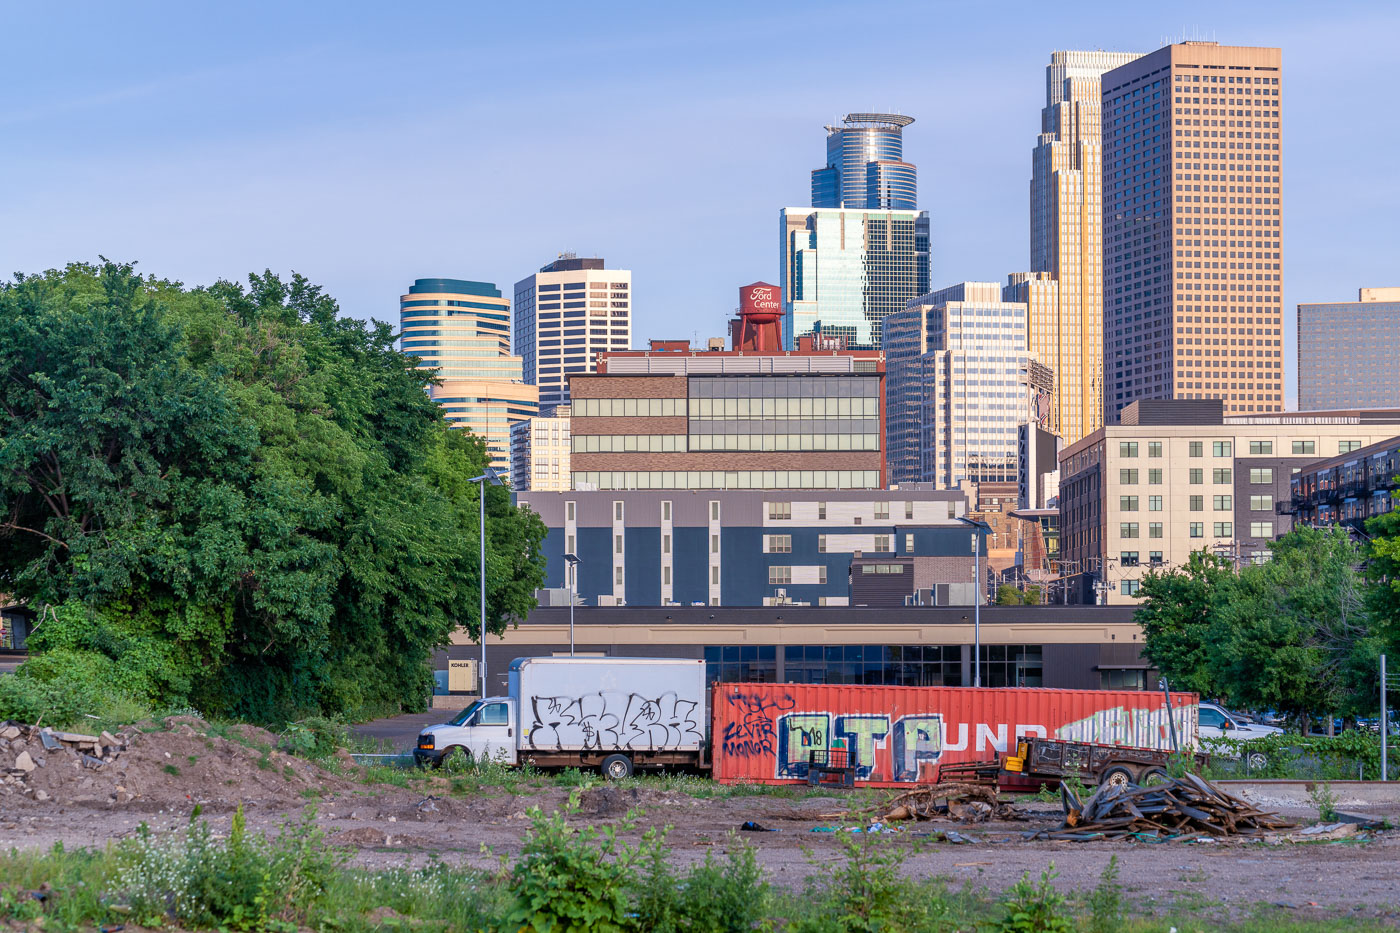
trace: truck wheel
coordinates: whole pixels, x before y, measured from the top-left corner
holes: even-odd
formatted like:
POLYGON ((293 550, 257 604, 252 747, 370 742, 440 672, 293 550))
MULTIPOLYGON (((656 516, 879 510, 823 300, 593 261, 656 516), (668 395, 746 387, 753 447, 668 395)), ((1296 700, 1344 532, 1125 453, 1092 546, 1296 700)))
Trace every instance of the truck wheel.
POLYGON ((464 766, 469 767, 472 765, 472 754, 470 750, 461 746, 452 746, 445 750, 443 754, 437 761, 435 767, 440 770, 448 760, 457 752, 462 752, 462 762, 464 766))
POLYGON ((633 776, 633 763, 627 755, 615 754, 605 757, 601 764, 600 771, 609 780, 620 780, 633 776))
POLYGON ((1142 773, 1137 783, 1141 786, 1155 786, 1169 783, 1171 779, 1165 770, 1158 768, 1149 768, 1142 773))
POLYGON ((1128 768, 1121 766, 1111 766, 1100 775, 1099 787, 1124 787, 1135 783, 1132 772, 1128 768))

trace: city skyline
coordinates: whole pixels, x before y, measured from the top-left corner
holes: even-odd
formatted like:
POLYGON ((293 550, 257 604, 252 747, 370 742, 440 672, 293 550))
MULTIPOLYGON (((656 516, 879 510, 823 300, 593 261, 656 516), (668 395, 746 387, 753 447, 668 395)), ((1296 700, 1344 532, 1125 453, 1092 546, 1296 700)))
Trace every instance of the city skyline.
MULTIPOLYGON (((102 255, 139 261, 142 272, 200 284, 265 268, 306 273, 354 316, 393 320, 403 282, 434 274, 507 284, 539 267, 538 257, 569 248, 635 270, 634 338, 719 336, 739 282, 775 279, 771 218, 777 208, 809 202, 814 127, 860 109, 900 111, 918 120, 905 130, 903 158, 921 169, 920 207, 930 210, 935 290, 965 280, 993 281, 1026 265, 1026 142, 1039 122, 1046 56, 1058 49, 1151 49, 1183 37, 1181 23, 1104 5, 1051 15, 1028 6, 1015 36, 973 10, 902 8, 905 33, 966 35, 915 81, 899 70, 814 72, 801 49, 818 41, 817 15, 808 22, 735 8, 729 17, 674 11, 649 16, 622 7, 585 22, 563 16, 529 27, 509 10, 478 17, 442 6, 403 16, 364 7, 341 21, 309 9, 279 11, 277 31, 265 28, 273 9, 93 11, 70 23, 23 9, 7 13, 10 30, 35 37, 2 65, 14 91, 0 121, 9 142, 2 165, 14 188, 0 245, 12 268, 29 272, 102 255), (432 195, 464 222, 457 228, 409 229, 388 219, 432 195), (61 38, 77 64, 58 76, 42 66, 39 49, 61 38), (703 172, 724 198, 682 198, 683 179, 703 172), (726 124, 755 131, 758 145, 736 145, 737 135, 697 131, 726 124), (512 68, 527 36, 541 60, 528 74, 512 68), (596 100, 606 100, 624 118, 592 126, 596 100), (499 135, 478 131, 524 112, 532 118, 499 135), (81 125, 81 134, 44 132, 45 120, 81 125), (464 37, 481 30, 499 40, 484 48, 464 37), (699 256, 699 278, 675 256, 699 256), (414 132, 431 118, 431 145, 414 132), (525 175, 541 183, 522 192, 525 175)), ((1385 87, 1396 14, 1363 7, 1280 4, 1266 18, 1224 9, 1186 35, 1228 44, 1282 48, 1289 66, 1284 121, 1289 123, 1284 297, 1286 405, 1296 401, 1295 306, 1344 296, 1358 283, 1400 285, 1400 262, 1384 224, 1400 200, 1388 159, 1400 129, 1367 120, 1367 146, 1339 146, 1385 87)))

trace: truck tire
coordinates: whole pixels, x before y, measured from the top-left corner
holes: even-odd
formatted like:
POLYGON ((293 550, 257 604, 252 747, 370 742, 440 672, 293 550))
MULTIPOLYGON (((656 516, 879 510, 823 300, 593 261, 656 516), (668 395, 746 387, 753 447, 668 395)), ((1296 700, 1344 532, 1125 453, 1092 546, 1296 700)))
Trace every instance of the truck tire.
POLYGON ((1163 769, 1154 767, 1143 771, 1137 782, 1140 786, 1154 786, 1169 783, 1171 779, 1167 772, 1163 769))
POLYGON ((600 773, 609 780, 621 780, 632 776, 634 770, 632 760, 628 756, 620 754, 613 754, 604 758, 600 766, 600 773))
POLYGON ((443 755, 436 762, 435 769, 441 769, 448 759, 456 752, 462 752, 464 762, 467 766, 471 765, 473 760, 472 753, 468 748, 461 746, 451 746, 443 751, 443 755))
POLYGON ((1125 766, 1115 765, 1104 770, 1100 776, 1099 787, 1112 786, 1125 786, 1136 783, 1132 771, 1125 766))

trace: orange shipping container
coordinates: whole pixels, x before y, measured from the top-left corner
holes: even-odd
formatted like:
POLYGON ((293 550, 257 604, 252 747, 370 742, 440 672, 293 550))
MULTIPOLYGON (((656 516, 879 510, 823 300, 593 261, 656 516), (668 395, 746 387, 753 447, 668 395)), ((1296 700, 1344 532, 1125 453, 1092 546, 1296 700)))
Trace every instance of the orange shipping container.
MULTIPOLYGON (((989 759, 1013 750, 1018 735, 1169 750, 1173 748, 1162 693, 1028 688, 904 687, 861 685, 737 684, 715 684, 712 699, 713 777, 721 782, 782 783, 806 780, 811 753, 845 745, 859 780, 873 787, 935 781, 939 765, 989 759)), ((1171 699, 1179 746, 1185 749, 1195 746, 1198 702, 1195 694, 1173 693, 1171 699)))

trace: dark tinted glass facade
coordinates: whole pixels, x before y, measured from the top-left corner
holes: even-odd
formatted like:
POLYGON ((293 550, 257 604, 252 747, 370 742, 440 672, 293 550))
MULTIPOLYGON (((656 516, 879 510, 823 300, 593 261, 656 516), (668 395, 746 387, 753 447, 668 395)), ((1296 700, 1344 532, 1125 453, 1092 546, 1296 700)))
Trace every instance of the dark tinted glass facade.
POLYGON ((915 209, 917 198, 916 167, 903 161, 902 129, 914 121, 911 117, 895 114, 853 113, 847 115, 841 126, 828 126, 826 165, 812 172, 812 207, 860 209, 915 209))

